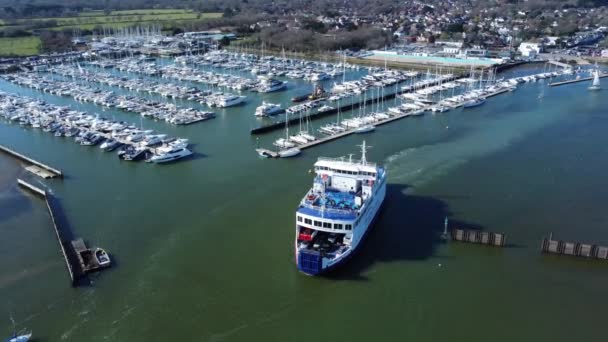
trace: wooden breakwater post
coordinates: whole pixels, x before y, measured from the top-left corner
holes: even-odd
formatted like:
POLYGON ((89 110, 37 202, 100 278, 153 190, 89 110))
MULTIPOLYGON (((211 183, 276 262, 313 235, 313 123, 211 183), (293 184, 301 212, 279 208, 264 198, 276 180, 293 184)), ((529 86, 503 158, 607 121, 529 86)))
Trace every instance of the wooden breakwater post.
POLYGON ((450 235, 452 240, 462 242, 485 245, 493 246, 498 247, 504 247, 506 242, 506 235, 503 233, 495 233, 491 232, 474 230, 456 229, 452 229, 450 235))
POLYGON ((0 151, 4 152, 9 155, 13 156, 13 157, 33 165, 34 166, 26 169, 31 172, 43 178, 49 178, 58 177, 63 178, 63 173, 59 170, 37 161, 13 150, 4 146, 0 145, 0 151))
POLYGON ((570 242, 559 240, 553 240, 552 234, 547 238, 543 238, 541 245, 541 253, 581 257, 593 259, 597 259, 608 260, 608 246, 602 246, 586 243, 570 242))

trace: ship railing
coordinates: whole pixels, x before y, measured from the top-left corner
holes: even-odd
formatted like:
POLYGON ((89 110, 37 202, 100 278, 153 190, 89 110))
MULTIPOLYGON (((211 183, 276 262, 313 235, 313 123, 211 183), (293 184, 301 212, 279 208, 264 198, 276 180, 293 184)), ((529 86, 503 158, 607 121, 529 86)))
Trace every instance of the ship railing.
POLYGON ((315 210, 320 212, 324 212, 330 214, 351 214, 355 215, 357 214, 357 210, 351 209, 347 209, 329 208, 320 206, 316 206, 312 204, 311 204, 304 201, 301 203, 301 207, 305 207, 309 209, 315 210))
MULTIPOLYGON (((339 162, 343 163, 352 164, 361 164, 360 160, 353 159, 349 161, 348 159, 342 158, 319 157, 318 160, 319 161, 339 162)), ((377 163, 370 162, 366 162, 365 165, 375 167, 377 163)))

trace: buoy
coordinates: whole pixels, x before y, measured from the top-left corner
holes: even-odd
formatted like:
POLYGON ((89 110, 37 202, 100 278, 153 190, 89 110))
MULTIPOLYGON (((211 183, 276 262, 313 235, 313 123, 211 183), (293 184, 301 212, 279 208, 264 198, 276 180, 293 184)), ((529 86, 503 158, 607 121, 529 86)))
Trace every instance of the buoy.
POLYGON ((310 168, 308 171, 309 174, 313 172, 312 171, 310 168))

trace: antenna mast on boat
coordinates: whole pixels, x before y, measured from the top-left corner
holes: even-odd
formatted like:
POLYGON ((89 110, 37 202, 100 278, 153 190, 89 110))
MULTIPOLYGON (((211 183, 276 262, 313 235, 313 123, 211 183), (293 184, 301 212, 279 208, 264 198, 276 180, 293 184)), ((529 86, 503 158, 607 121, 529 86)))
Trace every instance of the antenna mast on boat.
POLYGON ((366 146, 366 141, 364 140, 362 144, 363 145, 359 145, 361 148, 361 163, 362 165, 366 165, 367 164, 366 157, 366 151, 372 146, 366 146))

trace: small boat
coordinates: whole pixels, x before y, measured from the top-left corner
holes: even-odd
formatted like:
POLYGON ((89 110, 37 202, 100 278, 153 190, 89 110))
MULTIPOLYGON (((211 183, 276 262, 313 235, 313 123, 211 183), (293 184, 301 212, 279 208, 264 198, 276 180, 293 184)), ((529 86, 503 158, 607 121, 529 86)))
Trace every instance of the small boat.
POLYGON ((102 149, 107 152, 113 151, 121 145, 123 145, 121 143, 113 139, 108 139, 100 145, 100 149, 102 149))
POLYGON ((594 77, 592 83, 592 85, 587 89, 592 90, 601 90, 599 74, 599 70, 596 69, 594 72, 594 77))
POLYGON ((371 125, 363 125, 365 126, 361 126, 357 128, 356 128, 354 132, 358 134, 362 133, 366 133, 371 132, 375 130, 375 126, 371 125))
POLYGON ((307 100, 312 93, 310 93, 303 95, 299 96, 295 96, 291 98, 291 101, 295 103, 299 102, 303 102, 303 101, 307 100))
POLYGON ((481 98, 478 98, 474 99, 464 103, 463 108, 471 108, 479 106, 484 104, 485 103, 485 99, 481 98))
POLYGON ((11 320, 13 327, 13 335, 6 340, 5 342, 27 342, 31 340, 32 334, 31 332, 25 333, 17 333, 16 330, 15 326, 15 322, 11 314, 10 319, 11 320))
POLYGON ((283 150, 278 152, 280 158, 287 158, 296 156, 300 154, 301 152, 301 150, 297 148, 288 148, 290 149, 283 150))
POLYGON ((324 105, 322 106, 318 109, 318 111, 319 113, 324 112, 330 111, 336 108, 333 107, 328 105, 324 105))
POLYGON ((102 267, 109 267, 111 264, 111 260, 107 252, 101 248, 96 248, 94 254, 97 261, 101 268, 102 267))
POLYGON ((32 337, 32 333, 26 333, 28 334, 16 335, 16 334, 12 337, 6 340, 6 342, 26 342, 30 341, 31 337, 32 337))

